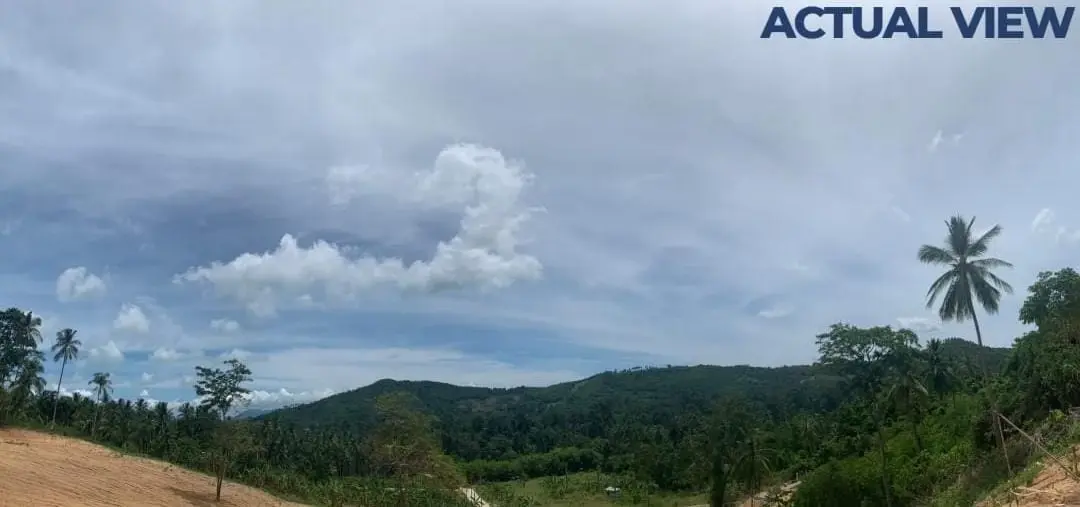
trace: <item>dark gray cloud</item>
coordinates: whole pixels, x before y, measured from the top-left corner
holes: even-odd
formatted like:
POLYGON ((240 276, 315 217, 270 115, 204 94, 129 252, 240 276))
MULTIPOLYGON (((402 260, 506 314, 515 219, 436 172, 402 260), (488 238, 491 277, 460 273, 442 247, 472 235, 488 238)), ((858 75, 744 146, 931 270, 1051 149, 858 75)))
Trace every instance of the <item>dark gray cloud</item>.
MULTIPOLYGON (((959 211, 1006 227, 995 252, 1017 265, 1006 277, 1021 289, 1041 270, 1060 267, 1075 257, 1080 218, 1072 193, 1079 179, 1071 170, 1080 106, 1076 41, 759 40, 769 4, 698 1, 518 3, 472 0, 443 5, 398 1, 274 5, 246 1, 210 6, 171 2, 48 5, 0 1, 0 179, 0 243, 11 259, 0 274, 16 296, 39 302, 66 268, 83 266, 110 286, 103 300, 45 308, 124 350, 133 379, 151 367, 138 359, 156 349, 241 349, 286 338, 280 324, 246 315, 253 302, 280 307, 282 314, 348 328, 341 315, 362 308, 440 322, 466 322, 528 354, 525 341, 544 340, 662 362, 793 363, 813 357, 813 336, 837 319, 866 325, 908 322, 938 332, 921 298, 936 272, 913 261, 917 246, 943 237, 942 219, 959 211), (160 307, 149 315, 151 329, 168 329, 156 343, 108 335, 119 308, 142 297, 160 307), (504 157, 499 163, 449 161, 454 170, 434 170, 457 142, 489 147, 504 157), (225 338, 207 330, 210 319, 236 319, 244 331, 225 338), (437 293, 402 294, 370 279, 424 288, 461 288, 437 293), (358 268, 357 259, 403 261, 388 274, 358 268), (179 286, 169 281, 190 269, 202 274, 179 286), (1052 209, 1053 221, 1032 229, 1035 216, 1052 209), (409 278, 404 267, 418 260, 424 276, 409 278), (285 234, 296 240, 294 249, 278 249, 285 234)), ((402 370, 445 376, 473 360, 478 379, 551 379, 575 373, 547 366, 517 367, 506 357, 484 360, 473 345, 465 356, 432 333, 379 337, 413 351, 402 370)), ((297 392, 323 392, 314 375, 316 360, 406 357, 371 346, 320 346, 312 335, 287 365, 282 351, 259 355, 266 376, 297 392)), ((1006 344, 1018 333, 1016 295, 987 323, 989 343, 1006 344)), ((940 333, 966 335, 967 327, 949 324, 940 333)))

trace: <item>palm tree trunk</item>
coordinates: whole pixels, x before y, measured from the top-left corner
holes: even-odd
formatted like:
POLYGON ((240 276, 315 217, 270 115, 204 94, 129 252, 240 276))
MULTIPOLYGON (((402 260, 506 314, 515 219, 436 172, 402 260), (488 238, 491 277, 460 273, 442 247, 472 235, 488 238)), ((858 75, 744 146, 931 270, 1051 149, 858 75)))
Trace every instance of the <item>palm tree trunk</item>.
MULTIPOLYGON (((976 333, 977 342, 980 347, 984 346, 983 345, 980 327, 978 321, 976 312, 974 307, 974 303, 969 301, 969 305, 976 333)), ((983 357, 980 353, 980 361, 983 357)), ((985 370, 985 365, 983 361, 982 362, 985 370)))
POLYGON ((220 502, 221 498, 221 493, 222 485, 225 473, 225 465, 224 460, 219 464, 216 476, 216 484, 215 501, 220 502))
POLYGON ((50 424, 50 427, 54 427, 57 412, 58 404, 64 371, 66 366, 67 357, 65 356, 63 360, 60 374, 56 391, 56 396, 54 400, 54 408, 50 424))
POLYGON ((911 417, 910 421, 912 428, 917 447, 917 449, 920 453, 924 450, 924 445, 918 428, 919 424, 915 417, 911 417))
POLYGON ((750 475, 751 490, 750 507, 755 507, 755 502, 758 491, 757 476, 757 451, 754 438, 752 437, 748 440, 750 440, 750 475))
MULTIPOLYGON (((987 392, 991 399, 994 428, 998 438, 998 442, 1001 447, 1009 478, 1013 475, 1007 447, 1006 447, 1003 435, 1003 431, 1000 418, 1000 411, 998 407, 996 396, 993 392, 987 392)), ((969 305, 976 333, 978 345, 982 348, 982 341, 981 332, 973 302, 969 300, 969 305)), ((989 381, 988 371, 986 365, 985 355, 980 347, 978 355, 984 386, 988 385, 989 381)))
MULTIPOLYGON (((892 507, 891 491, 888 476, 888 469, 884 435, 882 426, 884 421, 876 420, 879 452, 881 460, 882 483, 884 495, 887 507, 892 507)), ((877 416, 875 419, 879 419, 877 416)))
POLYGON ((724 466, 722 455, 719 451, 715 451, 713 458, 711 476, 710 500, 709 507, 724 507, 726 496, 727 480, 728 478, 724 466))
POLYGON ((98 402, 95 408, 95 412, 94 419, 92 425, 91 438, 94 439, 96 438, 96 428, 99 416, 101 406, 102 402, 102 398, 99 394, 98 398, 98 402))

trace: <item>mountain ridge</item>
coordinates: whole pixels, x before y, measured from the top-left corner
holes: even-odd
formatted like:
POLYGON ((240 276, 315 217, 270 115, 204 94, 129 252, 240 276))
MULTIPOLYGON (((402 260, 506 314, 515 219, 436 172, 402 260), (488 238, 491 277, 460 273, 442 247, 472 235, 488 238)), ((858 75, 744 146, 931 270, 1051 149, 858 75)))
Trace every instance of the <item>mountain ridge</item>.
MULTIPOLYGON (((785 405, 796 405, 816 411, 830 410, 840 396, 839 379, 817 364, 768 367, 744 365, 711 365, 639 367, 601 372, 581 379, 539 387, 522 386, 509 388, 467 386, 428 380, 398 380, 387 378, 312 402, 279 409, 253 416, 254 419, 270 419, 305 427, 330 426, 350 426, 362 431, 374 424, 374 399, 381 395, 404 390, 418 399, 421 407, 436 417, 444 429, 471 417, 503 413, 542 417, 545 411, 567 407, 570 413, 593 410, 599 406, 615 415, 638 410, 696 411, 726 396, 742 396, 758 402, 774 411, 784 411, 785 405)), ((992 371, 1000 371, 1012 348, 981 346, 959 338, 942 339, 942 354, 974 370, 982 354, 992 371)))

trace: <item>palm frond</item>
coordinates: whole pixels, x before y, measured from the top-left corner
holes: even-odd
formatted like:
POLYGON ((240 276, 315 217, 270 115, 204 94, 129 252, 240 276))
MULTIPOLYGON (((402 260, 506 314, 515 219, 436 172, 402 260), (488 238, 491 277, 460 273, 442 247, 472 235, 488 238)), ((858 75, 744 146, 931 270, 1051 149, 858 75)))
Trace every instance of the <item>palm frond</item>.
POLYGON ((80 340, 76 339, 77 331, 70 328, 66 328, 57 332, 55 341, 51 348, 54 353, 53 359, 55 363, 62 360, 73 360, 78 357, 79 349, 82 345, 80 340))
POLYGON ((967 254, 970 257, 978 257, 984 255, 988 250, 990 241, 1001 234, 1002 228, 1000 225, 996 225, 984 233, 968 247, 967 254))
POLYGON ((68 346, 56 351, 53 357, 53 361, 56 362, 63 360, 71 361, 77 359, 79 354, 79 348, 81 344, 78 340, 74 340, 68 346))
POLYGON ((930 245, 922 245, 918 252, 918 257, 919 261, 927 264, 948 265, 952 265, 958 262, 958 258, 956 256, 942 248, 930 245))
POLYGON ((969 291, 964 289, 962 279, 958 277, 958 279, 951 284, 944 295, 939 312, 939 317, 944 321, 954 320, 958 321, 962 321, 969 317, 971 308, 970 301, 971 295, 969 291))
MULTIPOLYGON (((957 257, 961 257, 965 256, 971 241, 969 229, 969 224, 965 222, 963 216, 957 215, 950 218, 946 223, 948 232, 946 240, 946 244, 953 255, 957 257)), ((973 217, 971 223, 975 220, 973 217)))
POLYGON ((1006 293, 1012 293, 1013 289, 1010 284, 996 275, 988 269, 973 264, 969 264, 969 269, 967 270, 969 278, 973 279, 977 278, 1006 293))
POLYGON ((974 273, 970 273, 968 278, 971 289, 981 306, 990 314, 995 314, 998 310, 1001 291, 995 287, 985 278, 974 273))
POLYGON ((913 377, 909 377, 909 382, 910 380, 912 386, 919 392, 927 396, 929 393, 928 389, 925 386, 919 379, 913 377))
POLYGON ((947 234, 943 248, 924 244, 919 250, 919 260, 928 264, 949 265, 951 269, 934 281, 927 292, 927 308, 932 307, 941 295, 938 312, 942 320, 964 320, 974 315, 974 302, 978 301, 990 314, 998 311, 1001 293, 1011 293, 1013 288, 990 270, 997 268, 1012 267, 1012 264, 997 258, 979 258, 988 252, 991 241, 1002 233, 1001 225, 995 225, 975 239, 972 234, 975 218, 968 220, 959 214, 946 219, 947 234))
POLYGON ((992 285, 1006 293, 1011 294, 1013 293, 1013 287, 1007 282, 988 270, 984 272, 984 276, 992 285))
POLYGON ((1012 264, 1003 260, 995 258, 982 258, 968 262, 973 266, 989 270, 989 269, 1000 268, 1013 268, 1012 264))
POLYGON ((936 299, 947 286, 956 279, 958 272, 954 269, 946 272, 933 282, 927 293, 928 300, 926 306, 928 309, 932 307, 936 299))

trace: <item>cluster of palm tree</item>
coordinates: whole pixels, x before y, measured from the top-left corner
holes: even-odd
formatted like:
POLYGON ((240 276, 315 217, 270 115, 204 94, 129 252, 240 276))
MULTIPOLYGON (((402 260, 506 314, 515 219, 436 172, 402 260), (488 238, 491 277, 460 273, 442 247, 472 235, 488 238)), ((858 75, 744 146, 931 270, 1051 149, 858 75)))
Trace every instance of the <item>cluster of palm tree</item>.
MULTIPOLYGON (((74 393, 60 397, 57 390, 44 391, 33 397, 21 415, 20 423, 40 427, 51 423, 57 431, 91 440, 115 449, 156 458, 192 469, 213 473, 215 464, 211 459, 221 442, 221 411, 210 405, 186 403, 173 407, 164 402, 149 403, 143 399, 134 400, 111 397, 111 381, 108 373, 94 375, 92 397, 74 393)), ((362 481, 350 489, 343 488, 341 482, 376 476, 387 465, 379 463, 370 443, 360 436, 340 428, 307 428, 270 419, 265 421, 229 421, 248 444, 230 457, 227 477, 258 487, 307 499, 320 504, 341 504, 342 495, 355 495, 348 504, 389 505, 383 483, 362 481)), ((418 502, 414 505, 460 505, 456 500, 433 503, 418 502)))
MULTIPOLYGON (((0 313, 0 395, 3 401, 4 415, 9 420, 23 415, 35 397, 45 393, 44 364, 45 356, 38 348, 43 339, 40 329, 42 321, 31 312, 24 312, 17 308, 10 308, 0 313)), ((77 337, 78 332, 70 327, 57 332, 51 348, 53 362, 60 362, 60 372, 53 398, 52 412, 49 418, 49 425, 54 426, 60 402, 64 375, 68 363, 78 359, 82 343, 77 337)), ((94 389, 97 402, 105 402, 112 391, 112 382, 109 373, 97 372, 89 383, 94 389)))
MULTIPOLYGON (((67 395, 62 388, 66 366, 79 358, 81 343, 75 330, 66 328, 58 332, 52 348, 53 360, 60 364, 60 375, 55 389, 46 390, 43 369, 44 354, 37 349, 41 342, 40 318, 16 308, 0 312, 0 411, 6 422, 46 426, 80 435, 113 447, 160 458, 194 468, 203 468, 205 457, 215 444, 214 430, 223 417, 222 409, 208 405, 184 403, 172 408, 165 402, 149 403, 143 399, 113 399, 113 379, 108 372, 95 372, 88 384, 93 394, 89 397, 74 393, 67 395)), ((293 473, 311 480, 366 474, 369 465, 361 437, 338 428, 307 429, 270 420, 259 424, 248 424, 252 438, 258 443, 258 453, 240 456, 233 468, 239 476, 284 477, 293 473)))

